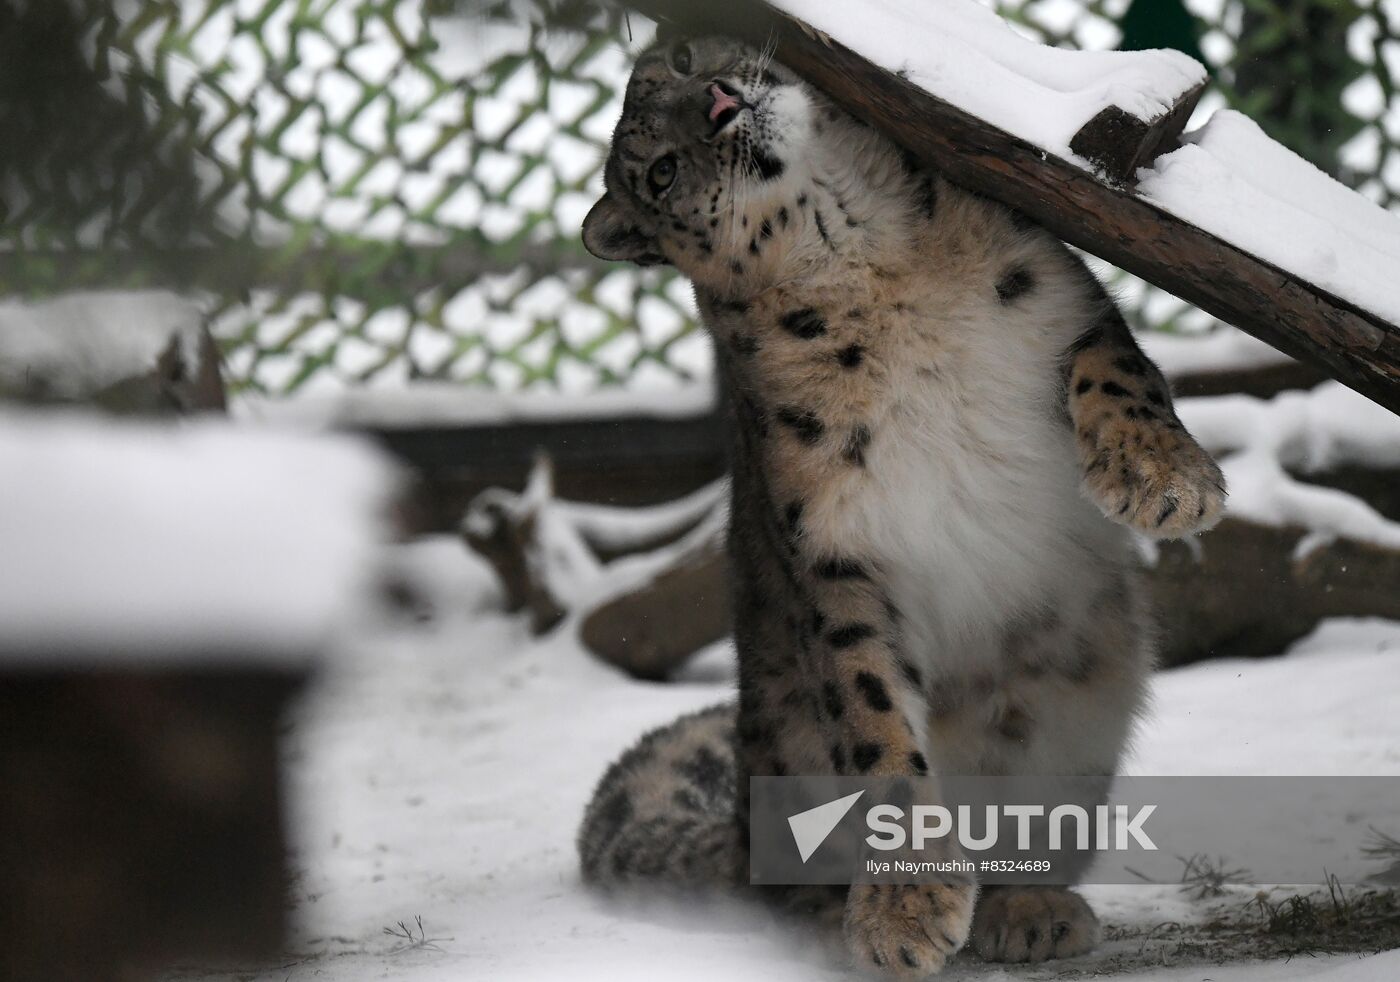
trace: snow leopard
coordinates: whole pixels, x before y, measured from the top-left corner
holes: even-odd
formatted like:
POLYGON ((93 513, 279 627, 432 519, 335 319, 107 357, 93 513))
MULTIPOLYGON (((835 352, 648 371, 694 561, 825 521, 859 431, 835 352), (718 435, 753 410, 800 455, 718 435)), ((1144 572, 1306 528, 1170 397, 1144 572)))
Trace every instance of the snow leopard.
MULTIPOLYGON (((748 881, 746 788, 751 775, 1114 775, 1141 711, 1154 658, 1152 619, 1133 536, 1182 538, 1212 527, 1227 498, 1221 470, 1179 421, 1162 374, 1140 349, 1120 310, 1085 262, 1053 235, 1014 210, 951 183, 763 51, 723 36, 661 40, 638 57, 604 168, 605 192, 583 222, 584 246, 601 259, 670 265, 690 279, 713 348, 727 422, 732 503, 728 537, 738 669, 738 701, 684 718, 645 737, 606 772, 587 808, 578 841, 583 879, 604 889, 651 883, 737 889, 748 881)), ((984 887, 970 879, 935 884, 857 885, 844 889, 836 916, 848 957, 879 974, 916 979, 935 973, 964 945, 988 961, 1038 961, 1090 951, 1101 931, 1083 896, 1064 886, 984 887)))

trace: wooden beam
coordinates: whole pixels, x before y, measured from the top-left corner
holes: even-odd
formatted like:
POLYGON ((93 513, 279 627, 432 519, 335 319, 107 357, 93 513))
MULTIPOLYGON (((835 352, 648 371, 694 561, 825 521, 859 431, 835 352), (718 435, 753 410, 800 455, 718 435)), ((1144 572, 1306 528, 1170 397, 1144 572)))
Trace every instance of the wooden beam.
POLYGON ((236 296, 253 289, 278 291, 283 294, 329 292, 375 299, 385 294, 407 296, 446 286, 455 290, 490 275, 506 275, 523 267, 535 276, 577 270, 600 276, 609 266, 585 252, 581 244, 532 243, 492 249, 478 243, 458 241, 448 245, 412 245, 394 241, 342 241, 336 244, 314 246, 288 253, 286 248, 235 242, 176 248, 108 249, 104 248, 26 249, 0 252, 0 294, 24 295, 37 285, 60 284, 65 290, 141 286, 212 290, 222 296, 236 296))
MULTIPOLYGON (((716 0, 702 5, 678 0, 630 0, 638 10, 687 34, 723 33, 759 44, 775 41, 777 59, 803 75, 851 113, 867 121, 955 183, 1014 207, 1068 242, 1137 275, 1296 358, 1317 365, 1333 377, 1400 414, 1400 330, 1380 318, 1150 204, 1125 187, 1100 177, 968 114, 790 18, 761 0, 716 0)), ((1149 159, 1172 145, 1171 121, 1162 121, 1154 139, 1149 120, 1141 154, 1130 155, 1133 160, 1149 159)))
POLYGON ((1184 93, 1169 110, 1154 118, 1143 119, 1115 106, 1107 107, 1082 126, 1069 143, 1072 151, 1095 165, 1104 176, 1125 186, 1136 184, 1138 170, 1149 165, 1159 156, 1178 146, 1178 140, 1206 88, 1204 82, 1184 93))

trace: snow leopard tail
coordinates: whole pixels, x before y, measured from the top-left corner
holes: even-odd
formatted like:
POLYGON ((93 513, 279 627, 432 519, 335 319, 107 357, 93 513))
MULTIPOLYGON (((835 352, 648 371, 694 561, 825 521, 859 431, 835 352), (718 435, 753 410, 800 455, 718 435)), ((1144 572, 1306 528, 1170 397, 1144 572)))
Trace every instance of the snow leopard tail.
POLYGON ((736 708, 731 702, 689 715, 647 734, 610 767, 601 780, 585 813, 578 841, 583 878, 591 884, 606 887, 648 882, 675 886, 724 889, 747 882, 747 833, 740 822, 735 745, 736 708))

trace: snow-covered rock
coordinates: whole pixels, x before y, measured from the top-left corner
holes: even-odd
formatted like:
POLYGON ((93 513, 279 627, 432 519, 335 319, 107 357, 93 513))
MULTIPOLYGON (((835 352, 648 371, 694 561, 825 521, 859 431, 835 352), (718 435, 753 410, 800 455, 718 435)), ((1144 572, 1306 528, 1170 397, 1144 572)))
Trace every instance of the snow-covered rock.
MULTIPOLYGON (((158 388, 165 374, 175 389, 188 390, 186 401, 201 402, 194 390, 202 383, 214 386, 216 400, 221 402, 214 352, 204 331, 202 310, 194 301, 175 293, 156 290, 128 291, 110 290, 76 292, 34 301, 14 299, 0 301, 0 394, 40 400, 85 401, 117 385, 150 379, 150 389, 158 388)), ((151 393, 148 400, 159 400, 159 393, 151 393)))
POLYGON ((319 649, 343 617, 363 605, 383 536, 382 519, 396 479, 382 454, 356 439, 251 431, 212 421, 161 427, 95 419, 75 414, 0 413, 0 653, 10 665, 88 662, 116 654, 159 664, 187 660, 206 654, 301 658, 319 649))

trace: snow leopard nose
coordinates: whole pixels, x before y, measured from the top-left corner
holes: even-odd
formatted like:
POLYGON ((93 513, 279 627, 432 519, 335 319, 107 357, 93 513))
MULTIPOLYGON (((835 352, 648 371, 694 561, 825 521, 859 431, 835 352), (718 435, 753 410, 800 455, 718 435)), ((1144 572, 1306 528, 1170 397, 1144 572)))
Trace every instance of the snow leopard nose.
POLYGON ((729 122, 745 104, 736 90, 722 81, 716 80, 710 86, 709 93, 713 101, 708 113, 708 118, 715 127, 716 132, 729 122))

